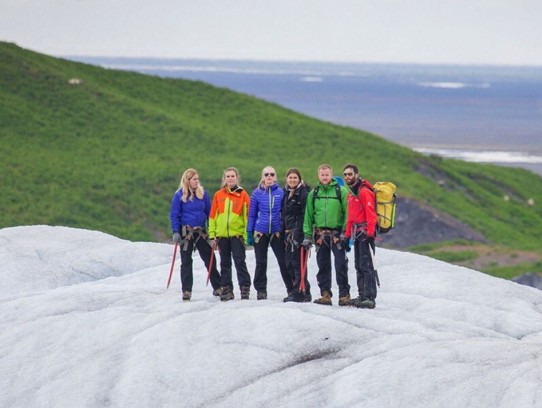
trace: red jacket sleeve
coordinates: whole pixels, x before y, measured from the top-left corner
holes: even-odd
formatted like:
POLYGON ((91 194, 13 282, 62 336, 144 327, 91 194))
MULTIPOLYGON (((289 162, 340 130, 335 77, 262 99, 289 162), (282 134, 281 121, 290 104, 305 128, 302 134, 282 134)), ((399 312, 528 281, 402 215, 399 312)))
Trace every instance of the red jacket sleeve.
POLYGON ((367 224, 366 231, 368 236, 375 237, 375 232, 377 220, 376 206, 375 197, 374 193, 368 188, 361 188, 360 195, 360 199, 365 216, 365 220, 367 224))

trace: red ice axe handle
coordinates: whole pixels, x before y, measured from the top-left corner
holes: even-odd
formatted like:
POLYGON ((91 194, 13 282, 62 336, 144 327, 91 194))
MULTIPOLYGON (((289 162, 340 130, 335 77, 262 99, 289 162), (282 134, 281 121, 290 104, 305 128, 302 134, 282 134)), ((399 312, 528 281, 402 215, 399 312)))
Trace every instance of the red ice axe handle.
POLYGON ((208 269, 208 273, 207 277, 206 286, 208 286, 210 280, 213 263, 215 255, 216 244, 216 240, 213 240, 211 247, 211 255, 208 269))
POLYGON ((173 257, 170 270, 169 276, 166 289, 169 288, 172 277, 172 275, 174 267, 177 250, 179 244, 180 243, 176 242, 174 248, 173 257))
POLYGON ((301 266, 300 264, 301 272, 300 282, 299 289, 300 287, 300 292, 305 292, 305 281, 307 264, 309 252, 305 247, 301 246, 300 251, 300 260, 301 266))

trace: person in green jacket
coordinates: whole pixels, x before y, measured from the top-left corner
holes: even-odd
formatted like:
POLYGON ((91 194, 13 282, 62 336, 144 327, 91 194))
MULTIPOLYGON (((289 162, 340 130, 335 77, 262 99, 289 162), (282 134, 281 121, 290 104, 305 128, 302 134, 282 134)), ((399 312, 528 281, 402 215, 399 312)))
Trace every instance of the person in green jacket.
POLYGON ((314 303, 326 305, 332 305, 332 295, 331 286, 332 280, 331 253, 333 253, 337 284, 339 288, 339 306, 348 306, 350 298, 350 286, 348 282, 348 261, 346 255, 348 241, 345 236, 345 229, 347 214, 347 190, 334 179, 332 168, 329 164, 321 164, 318 169, 319 185, 309 193, 307 198, 303 229, 304 235, 303 246, 310 248, 313 236, 316 247, 318 268, 317 279, 321 294, 321 298, 315 300, 314 303))

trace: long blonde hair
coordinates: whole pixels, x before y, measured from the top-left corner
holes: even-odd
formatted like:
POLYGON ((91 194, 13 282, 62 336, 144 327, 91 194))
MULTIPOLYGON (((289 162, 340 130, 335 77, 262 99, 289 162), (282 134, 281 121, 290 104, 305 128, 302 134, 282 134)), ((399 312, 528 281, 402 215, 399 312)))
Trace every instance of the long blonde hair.
POLYGON ((227 184, 225 178, 225 174, 230 171, 236 172, 235 173, 237 177, 237 185, 239 185, 240 181, 240 175, 238 170, 234 167, 229 167, 223 171, 221 187, 224 188, 227 184))
POLYGON ((194 193, 190 187, 190 179, 199 174, 196 169, 190 168, 183 173, 179 187, 183 192, 182 197, 182 201, 185 203, 188 199, 192 201, 195 194, 195 196, 200 199, 203 199, 204 195, 204 190, 202 185, 198 183, 198 187, 196 189, 194 193))

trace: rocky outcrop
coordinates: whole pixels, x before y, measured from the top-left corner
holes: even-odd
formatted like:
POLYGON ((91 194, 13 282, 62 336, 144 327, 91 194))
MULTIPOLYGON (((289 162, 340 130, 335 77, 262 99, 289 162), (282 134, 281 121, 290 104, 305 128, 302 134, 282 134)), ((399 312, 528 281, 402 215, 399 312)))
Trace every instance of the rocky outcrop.
POLYGON ((456 219, 435 209, 411 199, 398 196, 396 221, 394 230, 380 237, 379 245, 385 247, 398 249, 420 244, 463 239, 472 241, 487 242, 483 235, 456 219))
POLYGON ((540 274, 532 273, 527 273, 522 275, 512 278, 513 281, 520 284, 533 287, 542 290, 542 277, 540 274))

